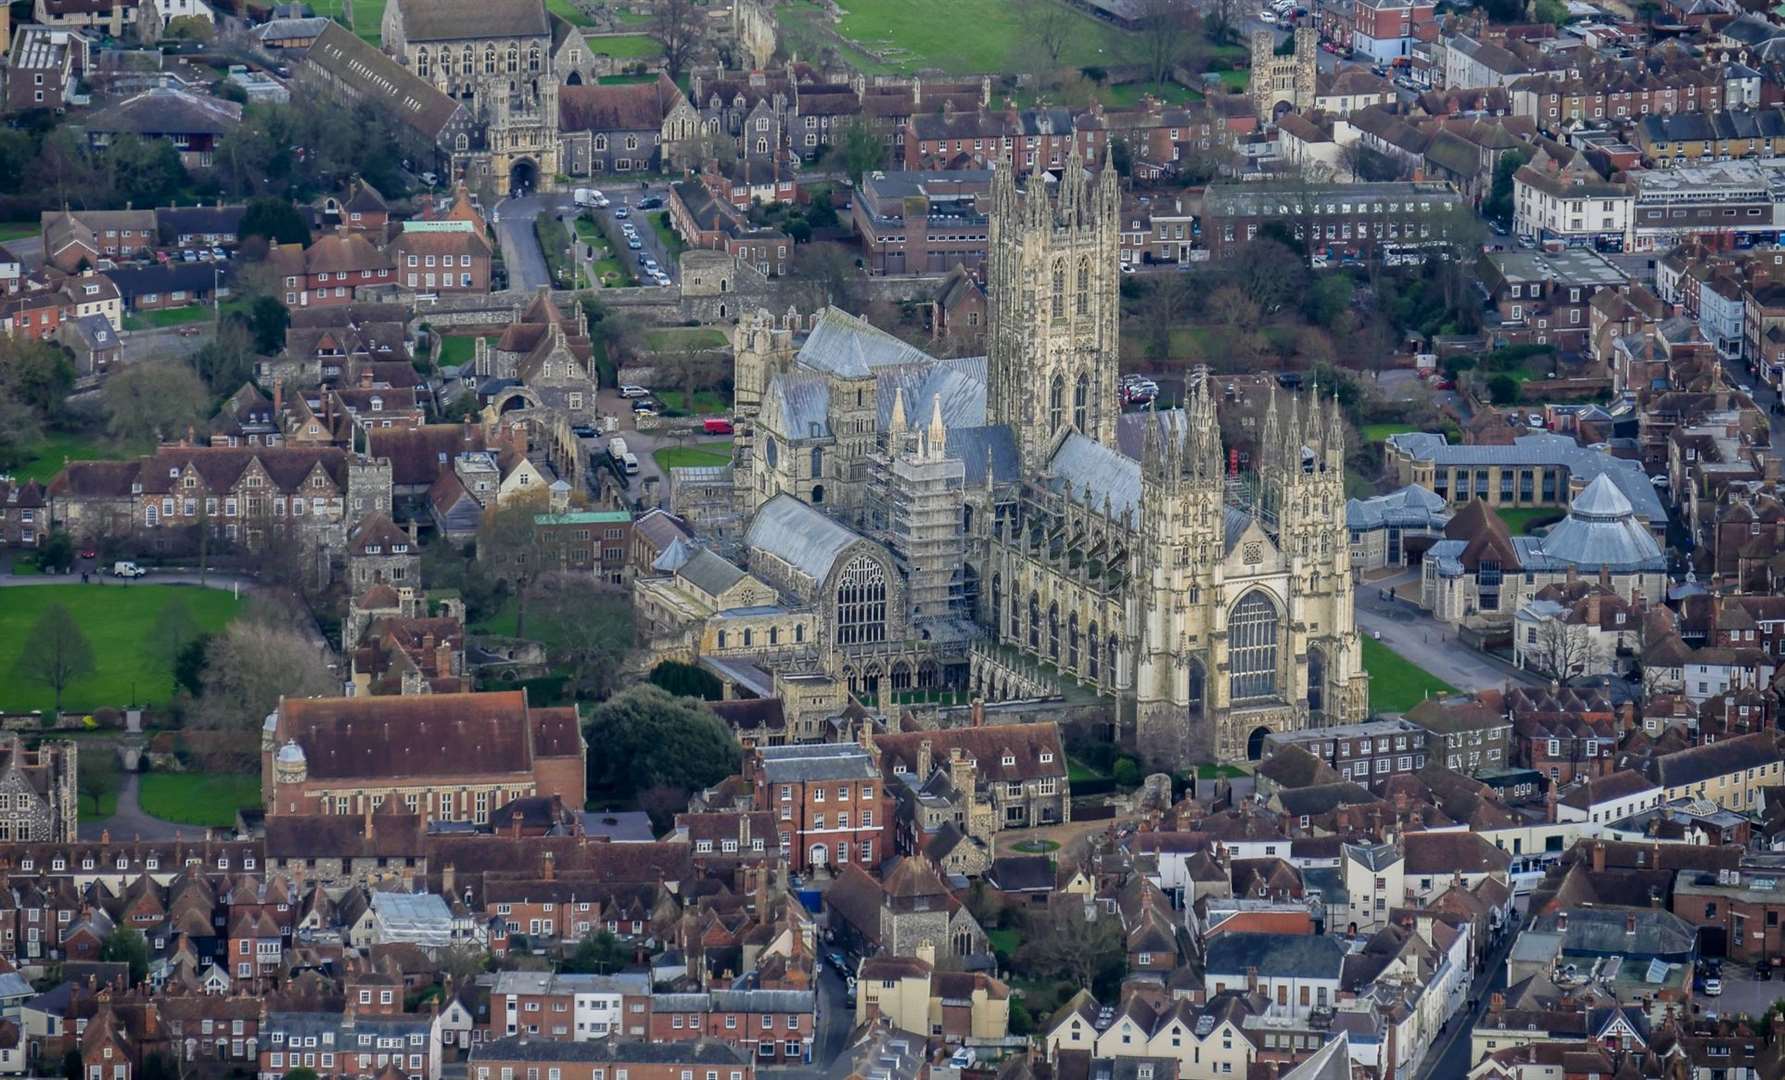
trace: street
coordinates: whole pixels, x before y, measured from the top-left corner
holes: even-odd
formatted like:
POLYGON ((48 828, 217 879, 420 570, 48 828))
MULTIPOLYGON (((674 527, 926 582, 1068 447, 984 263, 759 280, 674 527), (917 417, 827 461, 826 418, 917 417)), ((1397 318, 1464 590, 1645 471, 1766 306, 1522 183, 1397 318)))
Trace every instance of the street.
POLYGON ((1493 994, 1506 987, 1506 959, 1517 937, 1517 927, 1510 927, 1489 957, 1485 971, 1478 973, 1470 992, 1470 1003, 1443 1028, 1439 1038, 1429 1050, 1414 1080, 1431 1080, 1435 1078, 1458 1078, 1466 1076, 1474 1062, 1470 1061, 1473 1030, 1490 1002, 1493 994))
POLYGON ((1402 597, 1417 596, 1420 571, 1416 568, 1396 577, 1359 585, 1356 592, 1356 622, 1360 631, 1371 635, 1410 662, 1463 692, 1502 688, 1508 683, 1533 686, 1541 685, 1543 680, 1456 643, 1454 632, 1418 609, 1409 599, 1381 599, 1382 590, 1398 589, 1402 597))

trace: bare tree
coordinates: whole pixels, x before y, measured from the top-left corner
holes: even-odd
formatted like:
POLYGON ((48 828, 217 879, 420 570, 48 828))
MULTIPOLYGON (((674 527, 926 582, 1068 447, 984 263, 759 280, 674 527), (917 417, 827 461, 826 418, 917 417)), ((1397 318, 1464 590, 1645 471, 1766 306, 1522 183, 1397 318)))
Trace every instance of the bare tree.
POLYGON ((1209 39, 1219 43, 1235 38, 1244 16, 1245 5, 1242 0, 1208 0, 1201 8, 1204 29, 1209 39))
POLYGON ((72 613, 61 604, 51 604, 35 622, 14 664, 13 671, 16 678, 46 687, 53 692, 55 713, 61 713, 64 693, 72 683, 93 673, 96 668, 95 655, 91 644, 72 613))
POLYGON ((211 396, 203 381, 189 365, 177 360, 164 358, 128 366, 110 376, 100 392, 101 406, 106 413, 109 434, 121 441, 141 443, 183 437, 206 418, 211 405, 211 396))
POLYGON ((1032 915, 1018 953, 1021 969, 1070 981, 1087 989, 1112 962, 1119 967, 1123 955, 1122 934, 1119 920, 1112 917, 1087 917, 1082 906, 1065 897, 1045 912, 1032 915))
POLYGON ((1040 58, 1045 60, 1048 71, 1058 70, 1063 53, 1075 34, 1081 30, 1081 17, 1072 11, 1060 0, 1019 0, 1017 11, 1019 20, 1040 58))
POLYGON ((1144 70, 1155 87, 1162 86, 1183 53, 1195 23, 1194 14, 1188 0, 1136 0, 1134 7, 1134 21, 1137 28, 1132 40, 1133 61, 1144 70))
POLYGON ((341 693, 341 682, 326 666, 324 649, 288 624, 274 618, 264 608, 253 617, 239 619, 207 645, 201 693, 192 717, 191 725, 225 736, 213 740, 211 756, 216 766, 238 768, 250 763, 258 750, 255 740, 239 738, 257 731, 263 719, 275 709, 281 697, 321 696, 341 693))
POLYGON ((828 304, 856 313, 861 307, 860 295, 863 274, 851 249, 840 244, 827 242, 802 245, 795 248, 792 266, 793 276, 805 280, 806 302, 801 304, 802 309, 813 309, 828 304))
POLYGON ((1585 624, 1563 622, 1560 618, 1551 618, 1535 629, 1536 642, 1526 641, 1526 653, 1531 658, 1527 666, 1534 664, 1540 670, 1546 671, 1560 683, 1566 685, 1575 678, 1595 673, 1600 664, 1601 651, 1589 628, 1585 624))
POLYGON ((662 47, 665 70, 672 80, 679 80, 703 44, 705 33, 705 8, 691 0, 655 0, 650 31, 662 47))
POLYGON ((545 509, 544 501, 511 497, 501 505, 485 513, 477 538, 477 559, 495 579, 507 585, 516 602, 516 636, 526 637, 526 620, 529 595, 535 582, 545 573, 553 568, 553 554, 536 519, 545 509))

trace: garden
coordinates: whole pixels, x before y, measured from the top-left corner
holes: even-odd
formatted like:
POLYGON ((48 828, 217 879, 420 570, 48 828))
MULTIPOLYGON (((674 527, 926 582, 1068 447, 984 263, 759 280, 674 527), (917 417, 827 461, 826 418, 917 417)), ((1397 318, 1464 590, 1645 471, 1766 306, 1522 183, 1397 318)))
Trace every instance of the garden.
POLYGON ((1362 657, 1364 669, 1370 676, 1370 713, 1405 713, 1432 695, 1455 692, 1452 687, 1373 638, 1366 636, 1362 638, 1362 657))
POLYGON ((138 797, 142 810, 151 816, 177 824, 216 828, 228 827, 234 823, 238 810, 258 806, 261 799, 259 776, 239 774, 152 772, 141 776, 138 797))

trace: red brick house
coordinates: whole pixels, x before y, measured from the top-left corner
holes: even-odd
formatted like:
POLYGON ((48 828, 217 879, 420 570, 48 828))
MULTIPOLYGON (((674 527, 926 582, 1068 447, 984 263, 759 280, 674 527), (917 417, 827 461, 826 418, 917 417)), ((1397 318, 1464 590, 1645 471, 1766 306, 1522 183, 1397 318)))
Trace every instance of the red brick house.
POLYGON ((289 308, 348 304, 354 301, 356 288, 395 283, 397 272, 390 254, 377 248, 360 232, 349 232, 320 236, 307 248, 274 243, 265 260, 275 271, 283 286, 284 301, 289 308))

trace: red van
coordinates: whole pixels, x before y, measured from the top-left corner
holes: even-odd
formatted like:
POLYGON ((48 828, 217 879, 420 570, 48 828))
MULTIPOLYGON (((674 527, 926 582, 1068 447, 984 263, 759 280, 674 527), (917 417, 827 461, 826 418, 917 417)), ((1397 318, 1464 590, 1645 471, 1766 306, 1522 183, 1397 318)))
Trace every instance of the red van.
POLYGON ((703 421, 705 434, 733 434, 733 424, 729 419, 719 418, 708 418, 703 421))

